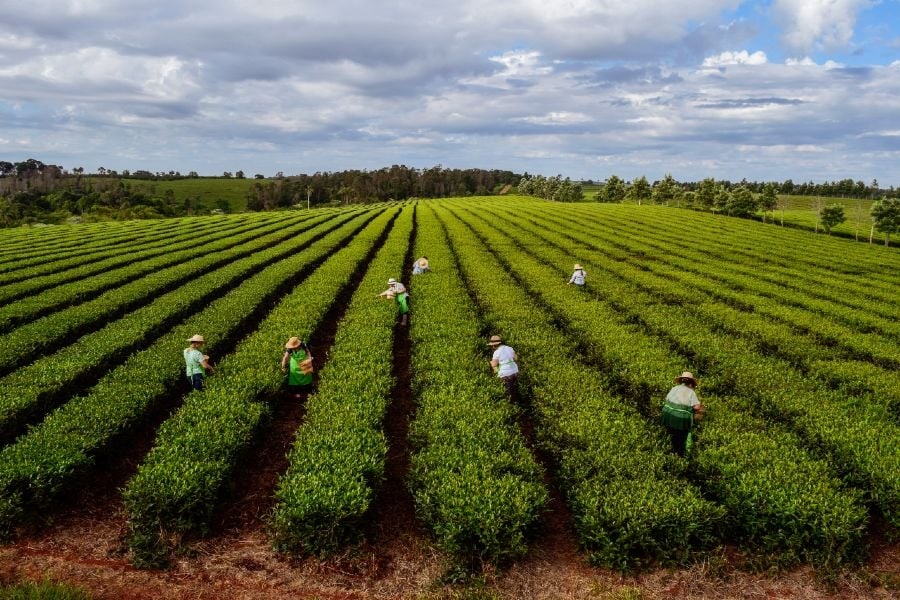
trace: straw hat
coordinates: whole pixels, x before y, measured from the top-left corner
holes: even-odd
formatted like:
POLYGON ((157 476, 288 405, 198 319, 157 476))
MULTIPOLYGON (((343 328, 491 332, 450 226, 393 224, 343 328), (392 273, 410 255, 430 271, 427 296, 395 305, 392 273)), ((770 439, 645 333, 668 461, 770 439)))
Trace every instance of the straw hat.
POLYGON ((197 342, 201 343, 205 343, 204 337, 198 334, 196 334, 187 340, 187 341, 191 343, 197 342))
POLYGON ((396 279, 394 278, 389 278, 387 284, 388 282, 388 286, 389 285, 397 283, 396 279))
POLYGON ((301 343, 297 336, 292 337, 286 342, 285 347, 287 349, 294 349, 300 347, 301 343))
POLYGON ((583 267, 579 264, 577 262, 574 266, 574 269, 577 270, 583 270, 583 267))
POLYGON ((418 264, 420 267, 424 267, 428 265, 428 263, 427 259, 423 257, 418 260, 418 264))
POLYGON ((691 372, 685 371, 682 374, 674 379, 675 383, 681 383, 685 380, 689 380, 696 384, 697 380, 691 372))
POLYGON ((501 336, 497 335, 492 335, 490 339, 489 344, 490 346, 494 346, 498 345, 502 343, 501 336))

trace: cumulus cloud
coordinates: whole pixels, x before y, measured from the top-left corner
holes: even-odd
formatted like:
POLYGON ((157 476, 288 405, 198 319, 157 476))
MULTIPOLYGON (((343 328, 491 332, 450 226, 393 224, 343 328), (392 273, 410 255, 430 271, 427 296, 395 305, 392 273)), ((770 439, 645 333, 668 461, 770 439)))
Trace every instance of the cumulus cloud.
POLYGON ((746 49, 738 52, 727 51, 715 56, 705 58, 702 64, 703 67, 714 68, 731 65, 757 65, 766 64, 768 60, 766 53, 762 51, 756 51, 751 54, 746 49))
POLYGON ((828 50, 847 47, 851 42, 858 13, 872 4, 871 0, 774 0, 773 11, 783 28, 783 38, 788 47, 795 51, 808 52, 814 49, 822 48, 828 50))
POLYGON ((819 148, 852 156, 841 168, 850 171, 871 160, 896 171, 897 156, 884 156, 896 142, 896 114, 900 114, 900 64, 883 67, 846 66, 814 51, 846 39, 863 1, 839 0, 826 4, 778 0, 772 8, 797 48, 784 64, 771 64, 772 50, 755 38, 763 23, 735 15, 740 0, 688 0, 674 4, 645 0, 623 3, 589 0, 533 0, 385 2, 261 0, 252 4, 233 1, 111 0, 31 0, 27 10, 6 12, 0 28, 0 155, 20 160, 23 147, 40 159, 67 165, 96 162, 110 168, 180 169, 211 173, 240 169, 268 173, 381 167, 387 164, 470 166, 602 178, 612 171, 629 178, 637 175, 807 177, 824 173, 822 163, 789 161, 789 148, 819 148), (882 153, 878 159, 864 151, 853 155, 853 145, 882 153))

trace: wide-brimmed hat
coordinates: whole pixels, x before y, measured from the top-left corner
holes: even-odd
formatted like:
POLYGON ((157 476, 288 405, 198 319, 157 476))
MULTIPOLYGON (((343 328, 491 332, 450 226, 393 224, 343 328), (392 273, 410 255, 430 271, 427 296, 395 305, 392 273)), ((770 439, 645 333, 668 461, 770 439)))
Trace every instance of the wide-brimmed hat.
POLYGON ((201 343, 205 343, 205 341, 203 336, 198 334, 196 334, 187 340, 187 341, 192 343, 197 342, 201 343))
POLYGON ((577 270, 583 270, 583 266, 577 263, 574 265, 574 269, 577 270))
POLYGON ((492 335, 489 341, 488 345, 498 345, 502 343, 502 341, 501 336, 497 335, 492 335))
POLYGON ((697 380, 691 372, 685 371, 682 374, 675 378, 675 383, 681 383, 685 380, 689 380, 696 384, 697 380))
POLYGON ((300 347, 301 343, 299 338, 293 335, 285 344, 285 349, 292 349, 300 347))
POLYGON ((390 285, 393 284, 397 283, 397 282, 395 278, 389 278, 387 283, 390 285))
POLYGON ((425 267, 428 263, 427 259, 423 257, 418 260, 418 265, 421 267, 425 267))

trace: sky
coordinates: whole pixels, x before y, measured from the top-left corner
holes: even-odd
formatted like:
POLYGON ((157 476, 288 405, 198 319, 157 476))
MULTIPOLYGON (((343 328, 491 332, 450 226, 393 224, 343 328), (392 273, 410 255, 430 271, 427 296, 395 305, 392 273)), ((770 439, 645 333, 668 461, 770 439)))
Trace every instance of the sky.
POLYGON ((68 168, 197 172, 206 176, 242 170, 249 176, 381 168, 391 166, 498 169, 592 180, 646 176, 652 181, 669 174, 682 181, 703 179, 824 181, 849 178, 900 187, 900 0, 627 0, 389 0, 30 0, 26 3, 0 1, 0 160, 36 159, 68 168))

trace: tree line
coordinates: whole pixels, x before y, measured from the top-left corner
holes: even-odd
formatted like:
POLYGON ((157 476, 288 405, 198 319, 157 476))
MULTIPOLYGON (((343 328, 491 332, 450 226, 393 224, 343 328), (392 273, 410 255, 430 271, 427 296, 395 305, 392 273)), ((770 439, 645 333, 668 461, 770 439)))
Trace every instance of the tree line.
MULTIPOLYGON (((143 170, 118 172, 100 167, 96 175, 88 174, 80 166, 70 170, 31 158, 20 162, 0 161, 0 226, 12 226, 25 223, 60 223, 69 220, 93 220, 171 217, 190 215, 208 211, 209 207, 201 208, 198 197, 176 198, 172 189, 157 193, 153 187, 131 185, 130 180, 164 181, 199 178, 193 171, 184 176, 177 171, 151 173, 143 170)), ((441 197, 497 194, 516 185, 522 176, 509 171, 474 169, 444 169, 439 165, 425 170, 396 165, 374 171, 354 170, 285 176, 279 172, 274 179, 266 179, 260 174, 254 175, 255 184, 247 191, 247 210, 272 210, 299 205, 306 206, 400 200, 412 197, 441 197)), ((245 179, 244 171, 224 172, 221 178, 245 179)), ((228 203, 223 200, 217 203, 218 210, 228 211, 228 203)))
POLYGON ((474 169, 446 169, 439 165, 426 169, 411 168, 404 165, 395 165, 377 170, 351 170, 336 172, 319 172, 279 178, 255 183, 247 194, 247 210, 269 210, 297 205, 342 204, 405 199, 415 197, 426 198, 494 195, 517 184, 522 176, 509 171, 474 169))
MULTIPOLYGON (((761 212, 763 221, 777 208, 778 194, 787 194, 785 185, 774 182, 760 183, 743 181, 736 185, 728 181, 718 181, 713 178, 706 178, 699 182, 680 183, 669 173, 663 179, 650 184, 646 177, 642 176, 628 182, 612 174, 601 186, 593 199, 599 202, 625 202, 661 204, 714 212, 736 217, 754 217, 761 212)), ((897 191, 892 186, 887 190, 879 190, 877 181, 873 181, 873 186, 860 185, 857 196, 842 195, 833 191, 848 189, 839 185, 830 188, 834 193, 831 197, 872 198, 876 200, 871 209, 873 229, 885 234, 885 245, 889 244, 890 234, 900 232, 900 202, 897 191)), ((843 206, 834 203, 818 207, 818 223, 829 235, 833 228, 846 220, 843 206)), ((810 195, 806 193, 800 194, 795 190, 808 188, 786 186, 796 195, 810 195)), ((827 184, 812 184, 820 187, 827 184)), ((852 182, 848 179, 841 183, 852 182)))
POLYGON ((194 198, 176 199, 171 189, 159 194, 142 188, 135 188, 117 176, 108 178, 85 176, 79 167, 71 173, 56 165, 46 164, 34 158, 17 163, 0 161, 0 227, 31 223, 60 223, 69 220, 100 220, 174 217, 194 214, 198 203, 194 198))

